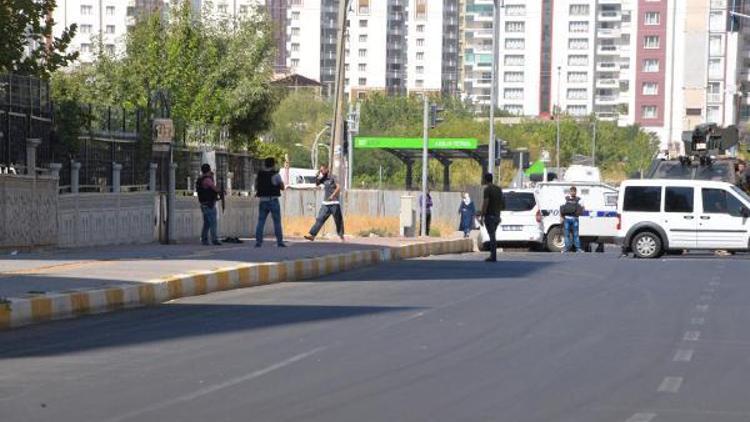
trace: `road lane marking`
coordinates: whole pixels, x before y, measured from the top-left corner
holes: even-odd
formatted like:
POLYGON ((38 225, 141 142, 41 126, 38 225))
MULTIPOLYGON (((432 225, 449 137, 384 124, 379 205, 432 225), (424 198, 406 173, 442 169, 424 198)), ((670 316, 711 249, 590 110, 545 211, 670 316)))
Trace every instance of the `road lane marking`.
POLYGON ((705 321, 705 318, 701 317, 694 317, 696 318, 691 318, 691 324, 694 325, 704 325, 705 321))
POLYGON ((637 413, 632 416, 633 417, 628 418, 625 422, 650 422, 656 417, 656 413, 637 413))
POLYGON ((686 341, 698 341, 700 337, 701 332, 699 331, 687 331, 684 336, 683 340, 686 341))
POLYGON ((713 299, 712 295, 708 294, 704 294, 700 296, 700 300, 706 302, 704 301, 709 301, 713 299))
POLYGON ((696 310, 699 312, 707 312, 709 308, 709 305, 704 304, 702 305, 698 305, 696 306, 696 310))
POLYGON ((665 377, 664 379, 658 388, 658 392, 674 393, 678 393, 681 386, 683 382, 683 377, 665 377))
POLYGON ((694 351, 690 349, 680 349, 676 351, 676 352, 673 359, 674 362, 690 362, 692 359, 694 351))
POLYGON ((118 422, 130 419, 137 419, 142 420, 141 415, 164 409, 179 404, 192 401, 200 397, 208 395, 216 392, 263 376, 305 359, 326 349, 326 347, 319 347, 294 356, 259 370, 220 383, 205 387, 188 394, 154 404, 107 420, 111 422, 118 422))

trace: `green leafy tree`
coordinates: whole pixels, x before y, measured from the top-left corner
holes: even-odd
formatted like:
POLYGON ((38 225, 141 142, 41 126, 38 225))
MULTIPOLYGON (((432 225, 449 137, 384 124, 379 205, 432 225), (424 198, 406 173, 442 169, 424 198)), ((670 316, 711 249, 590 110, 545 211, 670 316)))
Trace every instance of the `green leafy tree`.
POLYGON ((56 0, 3 0, 0 4, 0 73, 16 73, 46 78, 57 69, 66 65, 78 57, 78 52, 66 53, 75 34, 77 28, 75 24, 63 29, 59 37, 53 37, 53 28, 55 24, 51 16, 56 6, 56 0))
MULTIPOLYGON (((316 136, 324 130, 331 117, 332 104, 309 91, 299 91, 285 95, 276 108, 271 118, 272 123, 269 135, 273 142, 289 151, 291 165, 297 167, 311 167, 310 154, 316 136)), ((320 138, 321 142, 329 143, 330 135, 324 132, 320 138)), ((321 162, 325 163, 329 160, 324 158, 325 152, 321 149, 321 162)))

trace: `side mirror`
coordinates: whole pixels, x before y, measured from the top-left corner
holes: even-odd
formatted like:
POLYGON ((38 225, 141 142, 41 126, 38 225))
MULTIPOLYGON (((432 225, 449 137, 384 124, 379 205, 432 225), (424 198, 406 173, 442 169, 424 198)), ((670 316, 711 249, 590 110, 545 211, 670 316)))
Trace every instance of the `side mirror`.
POLYGON ((747 209, 749 208, 743 206, 740 212, 742 217, 746 219, 749 218, 750 218, 750 209, 747 209))

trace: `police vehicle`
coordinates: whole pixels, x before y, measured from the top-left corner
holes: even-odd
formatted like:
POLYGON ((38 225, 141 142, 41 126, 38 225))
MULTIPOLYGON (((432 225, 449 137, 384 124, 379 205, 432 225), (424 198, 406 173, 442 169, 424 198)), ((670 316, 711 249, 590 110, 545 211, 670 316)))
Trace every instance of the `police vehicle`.
MULTIPOLYGON (((503 197, 505 208, 501 213, 501 222, 496 231, 496 239, 499 246, 528 246, 536 248, 542 246, 544 241, 544 235, 541 224, 541 218, 533 189, 510 189, 503 192, 503 197)), ((480 249, 487 250, 489 246, 489 237, 486 228, 483 224, 480 228, 480 249)))
POLYGON ((617 219, 618 189, 610 185, 599 182, 567 182, 543 182, 536 185, 534 191, 537 203, 544 236, 544 244, 547 250, 553 252, 560 252, 564 247, 564 238, 560 210, 571 187, 575 186, 582 205, 585 211, 579 218, 579 233, 583 249, 590 252, 593 243, 597 243, 597 251, 602 252, 604 243, 614 243, 617 232, 617 219))

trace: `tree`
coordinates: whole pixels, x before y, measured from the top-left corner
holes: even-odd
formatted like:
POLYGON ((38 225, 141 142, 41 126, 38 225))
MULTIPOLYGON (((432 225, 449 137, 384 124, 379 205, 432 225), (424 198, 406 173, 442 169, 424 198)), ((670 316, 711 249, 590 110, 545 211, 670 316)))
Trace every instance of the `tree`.
MULTIPOLYGON (((298 167, 312 166, 310 159, 310 150, 317 135, 325 128, 331 117, 332 105, 311 92, 307 91, 292 92, 283 97, 273 113, 271 127, 269 134, 273 142, 289 151, 290 159, 293 166, 298 167)), ((324 132, 320 139, 326 142, 328 138, 324 132)), ((324 163, 328 161, 324 159, 320 161, 324 163)))
POLYGON ((77 28, 75 24, 63 29, 60 37, 52 37, 54 23, 52 13, 56 6, 56 0, 3 0, 0 6, 0 73, 15 73, 35 76, 47 79, 55 70, 66 65, 78 58, 78 52, 66 53, 75 34, 77 28))

